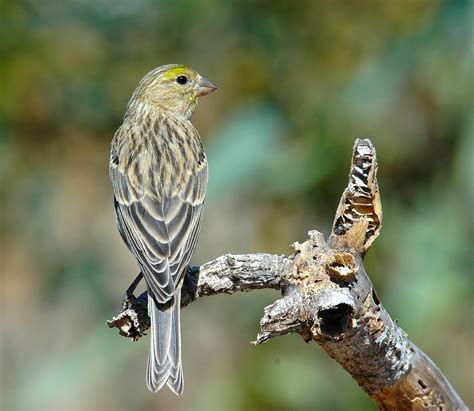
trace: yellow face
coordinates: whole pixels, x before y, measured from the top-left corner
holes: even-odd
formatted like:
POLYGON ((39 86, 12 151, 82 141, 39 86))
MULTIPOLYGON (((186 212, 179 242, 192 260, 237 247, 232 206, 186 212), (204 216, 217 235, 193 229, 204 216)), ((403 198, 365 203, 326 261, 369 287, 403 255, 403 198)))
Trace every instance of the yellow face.
POLYGON ((214 83, 204 78, 194 70, 183 65, 166 65, 151 71, 143 78, 133 96, 131 102, 139 101, 152 103, 158 109, 174 115, 189 118, 197 105, 199 97, 206 95, 218 88, 214 83))

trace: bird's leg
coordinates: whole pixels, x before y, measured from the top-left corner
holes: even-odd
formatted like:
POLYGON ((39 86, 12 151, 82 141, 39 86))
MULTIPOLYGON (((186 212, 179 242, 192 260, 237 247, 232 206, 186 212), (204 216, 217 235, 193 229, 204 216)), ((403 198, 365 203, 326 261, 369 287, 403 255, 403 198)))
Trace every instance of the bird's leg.
POLYGON ((125 294, 127 298, 133 297, 133 293, 143 277, 143 273, 140 271, 139 273, 130 285, 126 291, 125 294))
POLYGON ((118 315, 107 321, 109 328, 118 328, 120 335, 130 338, 134 341, 136 341, 145 334, 145 331, 150 328, 150 320, 147 314, 147 291, 143 292, 139 297, 134 297, 134 292, 139 284, 143 277, 143 273, 141 271, 133 281, 123 295, 123 301, 121 309, 118 315))
POLYGON ((136 277, 132 282, 125 292, 124 296, 123 297, 123 301, 122 310, 128 308, 130 300, 134 299, 135 298, 133 293, 139 284, 143 277, 143 273, 140 271, 138 275, 136 277))

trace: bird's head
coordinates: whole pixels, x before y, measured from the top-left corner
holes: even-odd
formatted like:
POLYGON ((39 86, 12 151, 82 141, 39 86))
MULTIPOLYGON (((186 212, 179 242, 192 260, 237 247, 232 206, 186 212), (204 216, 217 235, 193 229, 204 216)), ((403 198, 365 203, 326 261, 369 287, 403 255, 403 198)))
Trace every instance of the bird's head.
POLYGON ((171 115, 189 118, 198 104, 198 98, 208 94, 217 89, 217 86, 212 82, 204 78, 194 70, 183 65, 171 64, 156 68, 148 73, 141 81, 134 93, 128 105, 128 111, 134 111, 140 106, 150 106, 171 115))

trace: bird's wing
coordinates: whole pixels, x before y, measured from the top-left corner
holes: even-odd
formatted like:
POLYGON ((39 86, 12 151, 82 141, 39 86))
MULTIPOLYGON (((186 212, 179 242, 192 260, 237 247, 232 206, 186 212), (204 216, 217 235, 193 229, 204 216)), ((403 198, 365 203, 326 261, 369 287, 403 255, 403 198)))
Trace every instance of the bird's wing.
MULTIPOLYGON (((189 262, 195 248, 201 225, 203 204, 207 185, 207 163, 203 152, 198 154, 202 160, 190 165, 191 173, 171 190, 158 184, 142 184, 143 178, 135 178, 130 174, 130 170, 113 165, 113 157, 111 161, 110 174, 114 189, 116 221, 119 230, 124 240, 137 259, 150 289, 158 303, 165 303, 171 299, 185 267, 189 262)), ((162 165, 157 164, 158 171, 162 165)))

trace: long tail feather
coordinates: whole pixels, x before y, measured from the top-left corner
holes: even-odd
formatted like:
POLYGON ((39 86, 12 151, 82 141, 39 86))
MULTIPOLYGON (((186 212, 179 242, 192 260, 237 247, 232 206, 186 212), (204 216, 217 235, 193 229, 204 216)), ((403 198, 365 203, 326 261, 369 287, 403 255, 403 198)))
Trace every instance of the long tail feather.
POLYGON ((152 297, 148 299, 148 310, 151 322, 151 336, 147 370, 147 386, 150 391, 155 392, 162 388, 165 382, 173 392, 178 395, 182 394, 184 386, 181 356, 180 317, 180 289, 178 289, 174 298, 174 303, 164 309, 158 306, 152 297))

